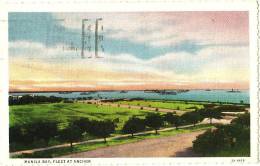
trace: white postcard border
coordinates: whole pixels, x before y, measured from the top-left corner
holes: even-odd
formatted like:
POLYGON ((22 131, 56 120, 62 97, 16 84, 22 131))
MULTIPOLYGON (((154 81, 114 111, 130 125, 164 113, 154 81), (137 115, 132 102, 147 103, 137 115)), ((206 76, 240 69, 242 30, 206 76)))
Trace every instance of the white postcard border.
POLYGON ((234 1, 228 0, 213 1, 205 0, 180 1, 165 1, 149 3, 148 1, 136 1, 132 3, 129 1, 110 2, 94 3, 79 1, 76 0, 69 3, 54 0, 53 2, 41 0, 37 2, 30 0, 27 2, 24 0, 23 3, 14 2, 14 0, 10 0, 7 5, 4 1, 0 3, 0 44, 1 48, 0 63, 0 79, 1 83, 0 88, 0 121, 1 125, 0 140, 0 164, 31 165, 29 164, 24 164, 25 159, 9 159, 8 128, 9 120, 8 113, 8 28, 7 26, 8 12, 12 12, 16 11, 23 12, 82 12, 105 11, 110 12, 115 11, 119 12, 146 11, 222 11, 249 11, 250 43, 250 86, 251 132, 251 157, 215 157, 187 158, 189 157, 181 158, 128 158, 90 158, 91 163, 88 165, 141 165, 145 164, 150 165, 165 165, 176 164, 180 165, 185 164, 224 164, 239 163, 243 160, 242 164, 259 162, 259 99, 257 98, 259 95, 259 82, 257 82, 259 75, 258 68, 257 45, 257 8, 256 1, 250 1, 238 0, 234 1))

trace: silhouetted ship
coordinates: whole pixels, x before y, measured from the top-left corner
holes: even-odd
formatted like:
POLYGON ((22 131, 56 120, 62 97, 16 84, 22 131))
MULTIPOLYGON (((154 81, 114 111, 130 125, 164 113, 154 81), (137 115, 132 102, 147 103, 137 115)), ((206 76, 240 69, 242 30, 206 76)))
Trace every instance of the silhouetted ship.
POLYGON ((81 92, 80 95, 89 95, 97 92, 94 91, 92 92, 81 92))
POLYGON ((205 89, 205 91, 211 91, 211 89, 205 89))
POLYGON ((59 92, 59 94, 71 94, 73 92, 59 92))
POLYGON ((144 93, 157 93, 157 91, 155 90, 144 90, 144 93))
POLYGON ((119 92, 121 93, 127 93, 128 91, 123 90, 121 91, 119 92))
POLYGON ((237 89, 238 90, 236 90, 232 89, 232 90, 226 92, 235 93, 239 93, 242 92, 237 89))
POLYGON ((165 95, 176 95, 178 93, 174 91, 170 91, 162 90, 158 92, 160 93, 158 94, 165 95))
POLYGON ((177 93, 182 93, 189 92, 191 90, 185 89, 179 89, 181 90, 177 90, 177 93))
POLYGON ((170 90, 166 91, 168 90, 144 90, 144 93, 157 93, 163 95, 175 95, 178 93, 174 91, 168 91, 170 90))

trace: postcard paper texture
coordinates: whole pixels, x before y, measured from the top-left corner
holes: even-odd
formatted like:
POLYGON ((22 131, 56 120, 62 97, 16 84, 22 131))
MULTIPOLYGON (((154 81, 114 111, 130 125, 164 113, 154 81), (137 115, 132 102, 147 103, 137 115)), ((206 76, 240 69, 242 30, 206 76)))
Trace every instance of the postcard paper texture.
POLYGON ((236 3, 232 1, 222 1, 216 5, 217 1, 199 2, 159 2, 155 3, 129 2, 93 3, 85 2, 64 3, 56 7, 54 2, 37 2, 20 3, 6 2, 2 4, 5 9, 1 14, 1 37, 3 53, 0 58, 1 65, 1 121, 3 128, 1 143, 2 163, 24 165, 86 165, 127 164, 131 165, 155 163, 165 165, 191 163, 195 164, 210 163, 256 163, 259 158, 258 97, 258 71, 256 39, 257 33, 257 3, 243 1, 236 3), (41 11, 36 11, 35 6, 43 4, 41 11))

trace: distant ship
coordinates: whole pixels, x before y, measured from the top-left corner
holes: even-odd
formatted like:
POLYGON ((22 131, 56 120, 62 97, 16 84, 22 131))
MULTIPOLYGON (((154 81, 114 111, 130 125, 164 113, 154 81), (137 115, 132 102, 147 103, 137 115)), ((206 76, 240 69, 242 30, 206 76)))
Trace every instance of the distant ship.
POLYGON ((189 92, 191 90, 185 89, 179 89, 181 90, 177 90, 177 93, 182 93, 189 92))
POLYGON ((178 93, 174 91, 170 91, 162 90, 158 92, 160 93, 158 94, 165 95, 176 95, 178 93))
POLYGON ((121 93, 127 93, 128 91, 123 90, 121 91, 119 92, 121 93))
POLYGON ((211 91, 211 89, 205 89, 205 91, 211 91))
POLYGON ((71 94, 73 92, 59 92, 59 94, 71 94))
POLYGON ((144 90, 144 93, 157 93, 157 90, 144 90))
POLYGON ((232 88, 232 90, 226 92, 235 93, 240 93, 242 91, 237 90, 239 89, 235 90, 232 88))
POLYGON ((81 92, 80 95, 89 95, 97 92, 94 91, 92 92, 81 92))
POLYGON ((80 95, 89 95, 89 93, 87 92, 81 92, 80 95))

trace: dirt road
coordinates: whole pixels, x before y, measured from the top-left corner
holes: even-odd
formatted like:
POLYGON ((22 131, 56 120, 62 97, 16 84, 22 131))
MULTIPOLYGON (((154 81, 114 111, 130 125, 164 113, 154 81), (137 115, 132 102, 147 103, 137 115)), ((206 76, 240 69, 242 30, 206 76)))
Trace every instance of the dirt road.
POLYGON ((95 150, 84 152, 76 153, 60 157, 68 158, 72 157, 73 158, 84 158, 91 157, 89 158, 102 157, 189 157, 196 156, 192 151, 191 149, 192 145, 192 141, 196 139, 196 135, 197 136, 201 134, 206 131, 196 131, 196 132, 180 134, 173 136, 152 139, 148 139, 133 143, 126 144, 113 146, 109 147, 101 148, 95 150))

